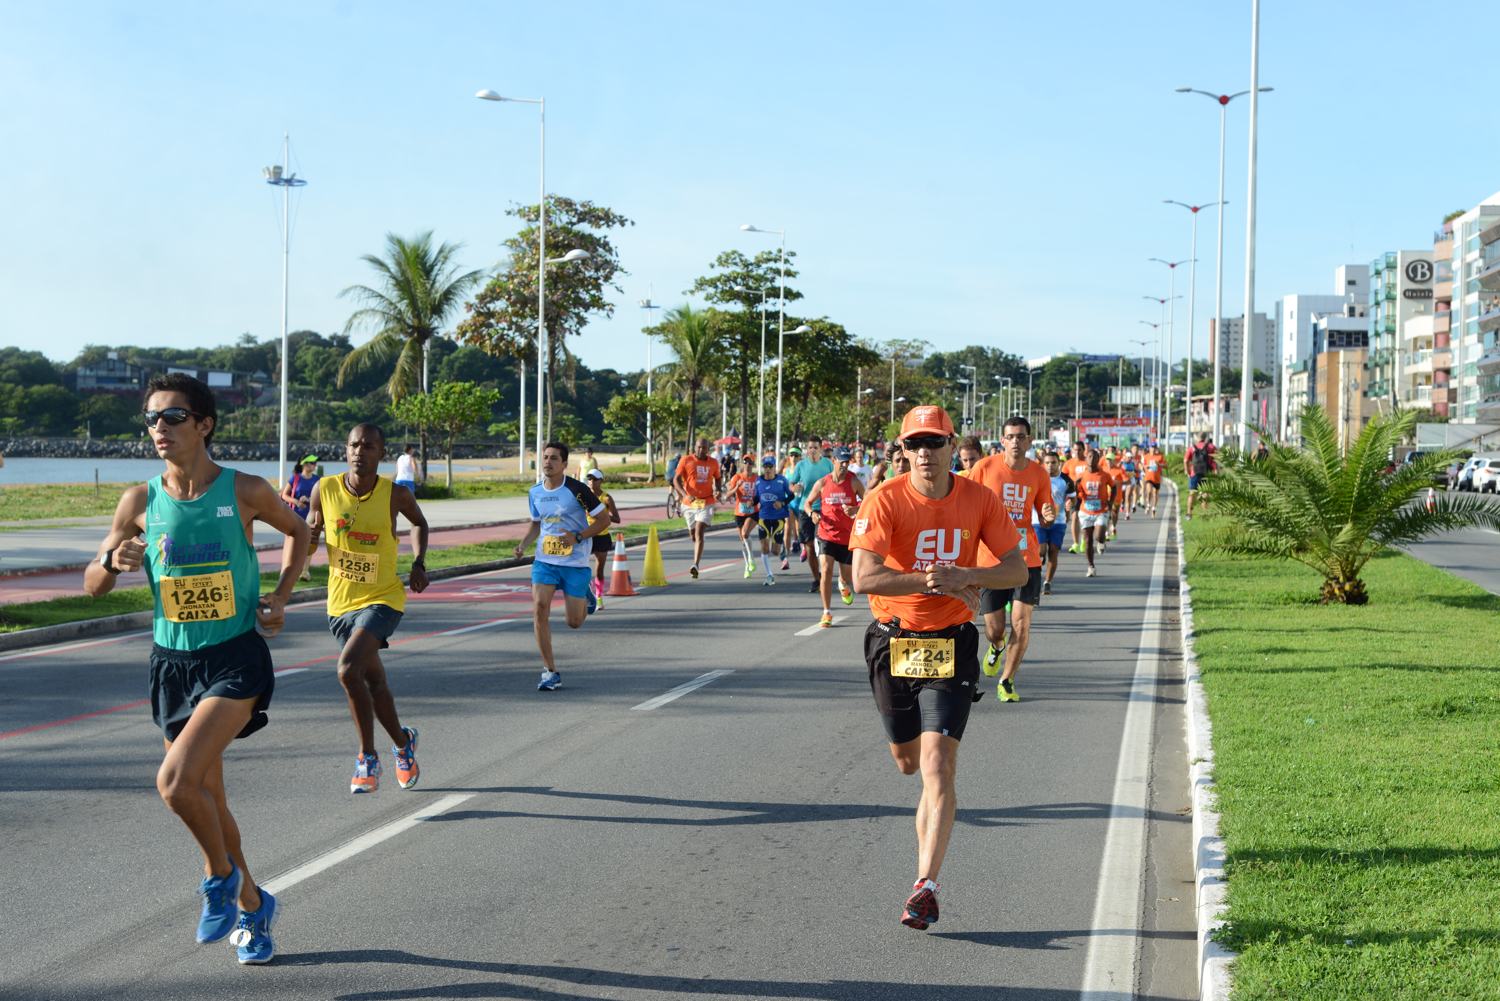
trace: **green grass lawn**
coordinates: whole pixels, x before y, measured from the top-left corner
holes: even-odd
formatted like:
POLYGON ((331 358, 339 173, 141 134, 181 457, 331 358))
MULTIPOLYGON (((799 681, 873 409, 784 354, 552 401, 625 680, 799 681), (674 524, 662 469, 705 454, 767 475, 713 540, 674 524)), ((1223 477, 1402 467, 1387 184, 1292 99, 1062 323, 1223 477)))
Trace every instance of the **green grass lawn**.
POLYGON ((37 520, 96 515, 112 515, 124 490, 134 484, 106 483, 100 485, 97 492, 92 484, 30 484, 8 485, 0 489, 0 521, 37 520))
MULTIPOLYGON (((150 590, 145 586, 118 588, 102 598, 91 598, 82 594, 34 602, 0 605, 0 633, 104 617, 152 609, 150 590)), ((521 540, 517 537, 478 543, 468 543, 429 551, 425 560, 429 570, 512 559, 515 544, 521 540)), ((683 527, 680 519, 664 519, 653 522, 623 526, 627 539, 632 541, 647 535, 650 528, 655 526, 660 532, 683 527)), ((311 569, 312 582, 298 582, 297 589, 327 586, 327 567, 319 565, 311 569)), ((404 546, 397 560, 398 573, 404 574, 409 571, 412 557, 404 546)), ((274 572, 261 574, 263 591, 274 588, 278 575, 274 572)), ((638 577, 642 568, 637 554, 632 556, 632 573, 638 577)), ((82 572, 78 577, 81 590, 82 572)))
POLYGON ((1500 999, 1500 597, 1402 554, 1372 560, 1364 574, 1372 601, 1365 607, 1319 606, 1319 576, 1298 565, 1198 556, 1193 547, 1219 530, 1223 519, 1211 516, 1184 523, 1198 654, 1214 729, 1217 788, 1228 857, 1229 911, 1222 942, 1236 951, 1235 999, 1500 999))

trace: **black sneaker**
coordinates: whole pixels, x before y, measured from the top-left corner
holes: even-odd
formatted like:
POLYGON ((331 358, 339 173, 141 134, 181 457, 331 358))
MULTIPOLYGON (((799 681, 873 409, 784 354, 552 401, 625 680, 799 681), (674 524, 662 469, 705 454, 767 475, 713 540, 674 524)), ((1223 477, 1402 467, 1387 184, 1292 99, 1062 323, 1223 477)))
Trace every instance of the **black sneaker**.
POLYGON ((820 582, 816 579, 809 585, 809 593, 818 593, 820 590, 820 582))

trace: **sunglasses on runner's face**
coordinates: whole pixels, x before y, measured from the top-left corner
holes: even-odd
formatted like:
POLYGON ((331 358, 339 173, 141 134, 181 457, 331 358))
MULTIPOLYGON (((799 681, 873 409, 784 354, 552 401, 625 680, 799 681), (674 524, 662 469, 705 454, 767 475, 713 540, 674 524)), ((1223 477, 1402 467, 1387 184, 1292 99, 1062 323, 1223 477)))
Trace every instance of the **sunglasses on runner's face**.
POLYGON ((181 425, 191 418, 201 418, 200 414, 181 407, 172 407, 160 410, 147 410, 143 412, 146 428, 155 428, 160 420, 165 419, 169 425, 181 425))
POLYGON ((946 437, 940 436, 912 436, 904 439, 902 445, 906 451, 914 453, 924 448, 930 451, 936 451, 946 446, 950 440, 946 437))

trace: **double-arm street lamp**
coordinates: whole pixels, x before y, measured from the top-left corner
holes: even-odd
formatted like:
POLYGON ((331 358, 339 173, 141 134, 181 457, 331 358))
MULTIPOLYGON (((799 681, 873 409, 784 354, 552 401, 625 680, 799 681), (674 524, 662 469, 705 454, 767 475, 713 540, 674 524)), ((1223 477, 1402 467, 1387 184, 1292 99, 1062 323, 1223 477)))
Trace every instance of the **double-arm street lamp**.
MULTIPOLYGON (((1184 86, 1176 88, 1176 92, 1198 94, 1214 101, 1219 107, 1218 225, 1216 263, 1215 332, 1213 368, 1213 397, 1211 423, 1215 442, 1220 442, 1222 437, 1220 396, 1221 360, 1223 337, 1223 240, 1224 224, 1225 128, 1227 107, 1232 100, 1250 94, 1250 90, 1224 94, 1184 86)), ((1257 93, 1271 92, 1274 88, 1256 86, 1257 93)))
POLYGON ((1189 322, 1186 340, 1185 375, 1184 418, 1185 431, 1190 431, 1188 414, 1191 404, 1193 373, 1193 339, 1195 334, 1196 308, 1197 223, 1199 211, 1210 205, 1218 205, 1222 208, 1223 200, 1207 205, 1191 205, 1187 203, 1166 198, 1164 204, 1175 205, 1185 208, 1191 213, 1192 223, 1190 283, 1189 302, 1189 322))
POLYGON ((1163 390, 1164 398, 1164 412, 1162 428, 1162 435, 1170 449, 1171 400, 1171 376, 1170 372, 1173 349, 1173 341, 1175 322, 1175 300, 1181 298, 1175 294, 1175 269, 1188 260, 1171 261, 1154 257, 1148 260, 1168 266, 1170 275, 1169 284, 1168 313, 1165 350, 1166 368, 1166 384, 1163 390))

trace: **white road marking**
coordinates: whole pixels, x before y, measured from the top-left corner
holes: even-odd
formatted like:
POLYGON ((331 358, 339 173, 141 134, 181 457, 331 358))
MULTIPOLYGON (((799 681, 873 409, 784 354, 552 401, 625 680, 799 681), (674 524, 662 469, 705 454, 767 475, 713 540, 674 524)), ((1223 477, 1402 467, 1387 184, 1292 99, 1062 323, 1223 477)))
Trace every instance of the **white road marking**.
POLYGON ((669 703, 728 674, 734 673, 732 669, 720 669, 702 675, 695 679, 658 696, 632 707, 633 710, 646 711, 653 710, 669 703))
POLYGON ((33 648, 6 655, 0 657, 0 662, 4 662, 64 652, 138 638, 152 635, 151 630, 145 630, 111 635, 104 638, 33 648))
POLYGON ((272 893, 277 894, 411 828, 420 823, 443 813, 474 797, 477 793, 461 793, 448 795, 406 817, 389 823, 357 837, 289 871, 262 883, 262 887, 272 893))
POLYGON ((473 625, 435 633, 434 636, 454 636, 493 627, 521 621, 530 621, 529 617, 523 618, 517 617, 490 620, 473 625))
POLYGON ((1161 520, 1141 631, 1138 660, 1129 693, 1099 879, 1081 991, 1082 1001, 1127 1001, 1134 996, 1140 939, 1141 902, 1154 716, 1154 685, 1160 670, 1164 595, 1162 591, 1169 520, 1161 520))
MULTIPOLYGON (((819 624, 816 624, 798 631, 794 635, 800 637, 815 635, 823 631, 823 627, 819 624)), ((845 614, 837 614, 833 616, 833 624, 836 625, 850 617, 846 612, 845 614)))
POLYGON ((299 673, 303 673, 309 670, 306 666, 279 670, 272 672, 279 677, 283 677, 299 673))

